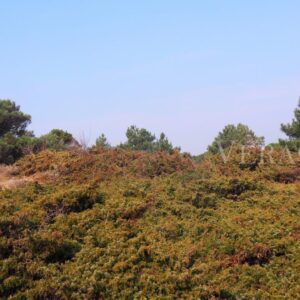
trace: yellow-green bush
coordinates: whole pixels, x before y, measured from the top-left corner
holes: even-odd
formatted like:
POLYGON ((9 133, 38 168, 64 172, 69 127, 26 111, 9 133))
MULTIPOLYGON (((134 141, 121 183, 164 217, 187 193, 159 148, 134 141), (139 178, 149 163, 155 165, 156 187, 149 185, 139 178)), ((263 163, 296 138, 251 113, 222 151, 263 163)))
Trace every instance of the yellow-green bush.
MULTIPOLYGON (((178 153, 153 154, 107 149, 91 153, 45 152, 26 158, 18 163, 21 174, 30 174, 35 181, 21 188, 0 191, 0 298, 21 299, 278 299, 300 299, 300 241, 299 178, 293 175, 293 180, 278 180, 279 174, 297 174, 298 160, 295 156, 295 165, 260 163, 255 168, 241 167, 238 151, 232 154, 233 159, 225 165, 219 156, 210 156, 197 163, 178 153), (55 176, 48 176, 51 171, 55 176)), ((259 154, 253 150, 253 157, 255 161, 259 154)))

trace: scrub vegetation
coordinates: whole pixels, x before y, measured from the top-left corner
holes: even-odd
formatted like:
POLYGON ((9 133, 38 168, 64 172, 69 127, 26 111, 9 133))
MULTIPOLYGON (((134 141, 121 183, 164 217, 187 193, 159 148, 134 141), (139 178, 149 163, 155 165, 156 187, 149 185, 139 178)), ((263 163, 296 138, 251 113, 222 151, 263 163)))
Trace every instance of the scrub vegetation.
MULTIPOLYGON (((113 148, 102 134, 98 140, 98 144, 88 149, 81 149, 79 144, 64 131, 53 131, 41 139, 30 136, 44 146, 25 153, 11 166, 1 166, 0 187, 0 299, 300 299, 300 156, 285 146, 263 148, 256 143, 263 140, 251 134, 251 146, 245 141, 243 148, 236 145, 223 149, 227 159, 214 150, 196 158, 181 152, 179 148, 174 148, 163 134, 159 139, 135 127, 130 127, 128 142, 113 148), (131 140, 138 149, 131 149, 131 140), (141 134, 142 140, 136 139, 141 134)), ((22 128, 9 133, 15 140, 29 135, 22 128)), ((297 138, 294 133, 287 143, 294 149, 297 138)), ((8 133, 0 130, 0 140, 8 133)), ((238 135, 244 132, 239 124, 238 135)), ((236 128, 230 128, 231 137, 236 128)))

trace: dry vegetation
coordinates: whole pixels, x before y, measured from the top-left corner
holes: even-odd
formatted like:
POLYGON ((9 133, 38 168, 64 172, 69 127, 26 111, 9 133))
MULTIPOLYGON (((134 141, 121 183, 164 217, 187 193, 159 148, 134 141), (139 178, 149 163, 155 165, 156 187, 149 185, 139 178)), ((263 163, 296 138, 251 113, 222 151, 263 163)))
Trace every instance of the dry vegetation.
POLYGON ((2 185, 7 181, 25 177, 29 182, 20 187, 0 191, 0 297, 14 299, 300 299, 300 200, 299 175, 300 159, 295 154, 293 165, 284 159, 279 152, 274 153, 274 164, 267 155, 262 165, 260 151, 253 149, 243 163, 239 151, 234 151, 228 164, 224 164, 220 156, 208 156, 196 164, 187 154, 147 153, 117 149, 99 149, 91 152, 56 152, 46 151, 20 160, 15 167, 1 167, 2 185))
POLYGON ((19 174, 18 168, 16 166, 12 166, 0 165, 0 189, 9 189, 16 188, 24 186, 27 182, 32 180, 30 178, 25 176, 21 178, 21 177, 18 176, 19 174))

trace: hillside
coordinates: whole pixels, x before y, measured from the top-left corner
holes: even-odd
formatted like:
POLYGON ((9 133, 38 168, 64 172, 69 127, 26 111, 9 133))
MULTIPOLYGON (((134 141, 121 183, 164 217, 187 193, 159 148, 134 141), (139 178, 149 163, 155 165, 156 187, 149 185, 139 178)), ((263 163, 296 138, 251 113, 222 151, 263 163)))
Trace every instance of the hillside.
POLYGON ((278 151, 272 154, 272 159, 266 155, 262 163, 260 150, 251 149, 245 160, 241 162, 241 153, 236 149, 227 164, 217 155, 209 155, 196 163, 190 156, 175 151, 171 154, 157 152, 151 153, 117 149, 100 149, 89 152, 79 151, 45 151, 22 158, 2 179, 0 198, 0 299, 281 299, 300 299, 300 158, 295 154, 292 162, 278 151), (18 184, 7 185, 7 181, 18 184))

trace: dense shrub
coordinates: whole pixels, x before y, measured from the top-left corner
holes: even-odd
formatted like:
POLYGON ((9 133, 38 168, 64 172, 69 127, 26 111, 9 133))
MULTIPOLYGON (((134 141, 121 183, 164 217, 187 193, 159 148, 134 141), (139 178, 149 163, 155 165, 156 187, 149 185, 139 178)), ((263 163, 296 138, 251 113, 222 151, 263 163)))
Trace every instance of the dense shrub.
POLYGON ((41 149, 59 150, 63 150, 70 147, 79 147, 79 144, 71 134, 65 131, 58 129, 52 129, 48 134, 44 135, 42 135, 39 139, 39 144, 41 149))
MULTIPOLYGON (((299 274, 300 229, 298 161, 295 156, 295 165, 274 165, 267 160, 253 169, 241 167, 238 152, 232 154, 232 160, 225 164, 219 156, 210 156, 197 163, 188 156, 175 151, 171 154, 165 152, 149 153, 119 149, 108 149, 101 147, 90 152, 46 151, 21 159, 18 163, 19 172, 12 176, 25 176, 32 181, 22 187, 0 191, 0 298, 7 299, 174 299, 267 299, 274 298, 299 299, 299 274), (286 177, 293 179, 285 185, 286 177)), ((261 156, 254 149, 245 164, 261 156)))

